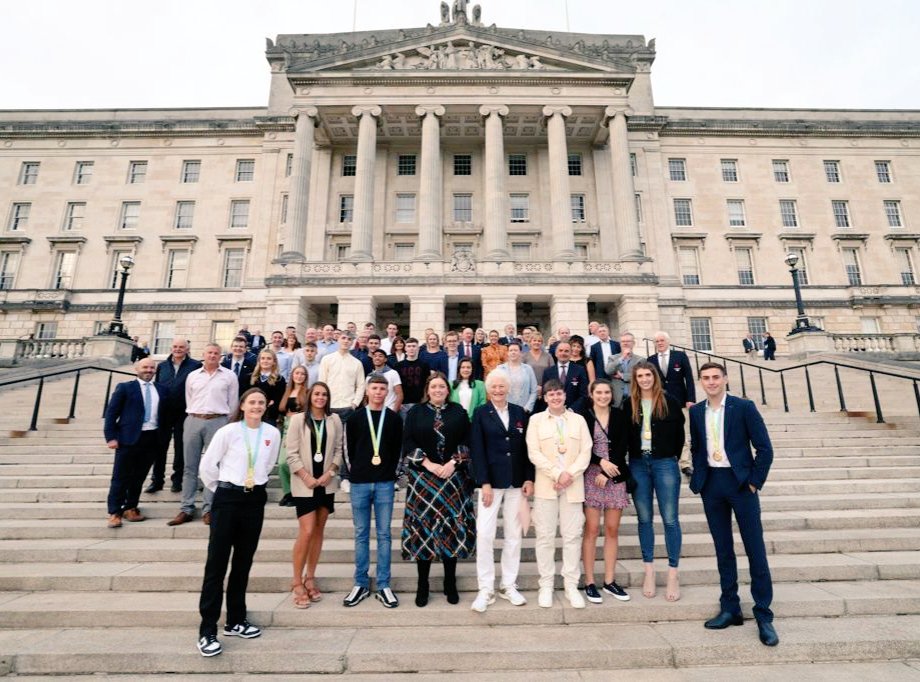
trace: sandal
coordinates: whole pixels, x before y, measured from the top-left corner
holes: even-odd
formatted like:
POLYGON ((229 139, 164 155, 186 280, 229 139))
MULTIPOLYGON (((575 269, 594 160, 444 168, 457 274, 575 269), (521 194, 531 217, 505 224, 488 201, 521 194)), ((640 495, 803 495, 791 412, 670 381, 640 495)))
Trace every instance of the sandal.
POLYGON ((304 609, 309 608, 311 604, 311 600, 309 595, 303 584, 296 581, 292 581, 291 589, 293 605, 298 609, 304 609))
POLYGON ((309 599, 312 602, 318 602, 322 600, 322 594, 315 584, 315 577, 305 577, 303 584, 309 599))

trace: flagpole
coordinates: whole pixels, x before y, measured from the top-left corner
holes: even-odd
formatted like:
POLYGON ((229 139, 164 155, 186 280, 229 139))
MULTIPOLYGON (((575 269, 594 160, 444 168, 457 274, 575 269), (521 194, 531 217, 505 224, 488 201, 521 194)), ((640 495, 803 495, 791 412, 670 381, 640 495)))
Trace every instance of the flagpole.
POLYGON ((570 33, 569 12, 568 0, 564 0, 565 9, 566 25, 566 31, 570 33))
POLYGON ((354 0, 353 7, 353 32, 356 32, 357 12, 357 8, 358 0, 354 0))

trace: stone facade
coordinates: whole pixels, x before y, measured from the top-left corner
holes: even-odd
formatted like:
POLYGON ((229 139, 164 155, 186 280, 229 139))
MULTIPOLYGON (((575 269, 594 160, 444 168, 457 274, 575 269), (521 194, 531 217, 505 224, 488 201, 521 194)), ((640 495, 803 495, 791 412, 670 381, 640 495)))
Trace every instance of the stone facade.
POLYGON ((573 34, 497 28, 460 14, 424 28, 323 35, 280 35, 266 47, 272 85, 267 106, 255 109, 63 111, 0 111, 0 338, 42 332, 68 338, 89 335, 110 317, 116 296, 116 262, 123 253, 134 255, 124 318, 131 333, 167 344, 173 334, 188 336, 196 347, 215 337, 225 343, 243 321, 253 329, 395 319, 411 333, 471 324, 500 329, 507 322, 584 330, 590 317, 645 337, 665 327, 677 342, 735 355, 747 329, 769 329, 783 348, 796 313, 784 254, 794 248, 804 260, 808 282, 803 291, 808 313, 832 333, 917 333, 920 316, 916 268, 920 266, 920 112, 655 108, 650 82, 655 45, 641 36, 573 34))

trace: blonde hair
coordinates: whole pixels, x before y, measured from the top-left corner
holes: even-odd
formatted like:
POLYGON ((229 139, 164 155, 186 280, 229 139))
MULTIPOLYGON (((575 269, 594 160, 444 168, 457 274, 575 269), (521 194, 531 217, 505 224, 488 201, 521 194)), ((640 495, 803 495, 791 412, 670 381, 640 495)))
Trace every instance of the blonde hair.
POLYGON ((269 356, 272 360, 272 365, 267 382, 270 385, 274 386, 280 378, 279 368, 276 355, 274 351, 266 348, 259 352, 256 366, 251 374, 250 383, 253 387, 260 382, 261 373, 258 361, 263 356, 269 356))

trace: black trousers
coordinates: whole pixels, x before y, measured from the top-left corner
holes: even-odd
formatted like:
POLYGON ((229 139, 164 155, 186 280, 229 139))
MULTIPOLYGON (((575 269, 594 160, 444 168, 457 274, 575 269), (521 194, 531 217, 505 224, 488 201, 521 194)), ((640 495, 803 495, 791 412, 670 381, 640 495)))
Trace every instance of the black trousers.
POLYGON ((218 487, 211 506, 210 539, 199 605, 201 620, 199 636, 216 635, 223 597, 223 585, 229 563, 230 571, 226 593, 227 618, 226 623, 231 626, 239 624, 246 620, 246 592, 250 571, 261 533, 267 496, 264 486, 249 492, 218 487))
POLYGON ((171 482, 182 485, 184 466, 184 451, 183 440, 185 413, 181 412, 174 415, 163 416, 160 427, 163 434, 163 443, 154 460, 151 479, 153 483, 163 484, 165 479, 165 469, 170 438, 174 442, 174 455, 172 467, 171 482))
POLYGON ((122 514, 125 510, 137 508, 144 480, 159 450, 159 438, 157 430, 142 432, 137 442, 129 446, 120 447, 116 449, 107 505, 109 514, 122 514))

